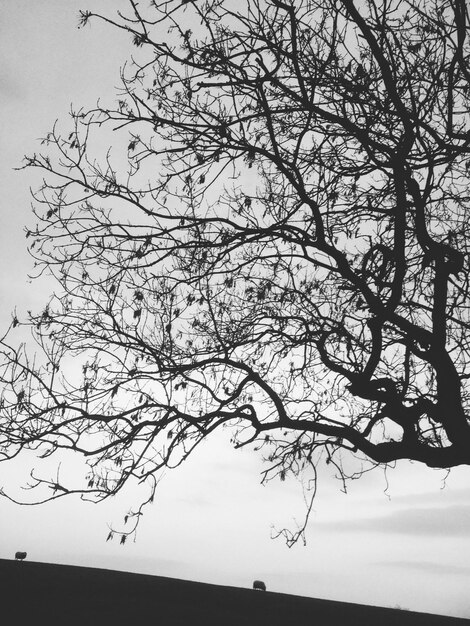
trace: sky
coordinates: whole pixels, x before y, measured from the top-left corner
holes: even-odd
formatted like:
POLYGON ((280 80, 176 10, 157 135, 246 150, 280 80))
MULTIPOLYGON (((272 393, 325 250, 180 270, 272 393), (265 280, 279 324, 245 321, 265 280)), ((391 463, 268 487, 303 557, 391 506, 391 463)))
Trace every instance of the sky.
MULTIPOLYGON (((340 490, 341 484, 321 469, 318 493, 306 535, 307 544, 288 549, 281 539, 271 540, 272 527, 295 526, 294 518, 301 519, 304 510, 301 485, 294 480, 260 485, 261 459, 248 450, 236 451, 229 446, 229 432, 222 432, 205 443, 183 467, 168 472, 158 486, 154 504, 146 510, 135 539, 122 546, 117 540, 106 542, 110 523, 119 524, 137 495, 129 491, 97 506, 69 498, 38 507, 18 506, 0 499, 0 558, 12 558, 17 550, 26 550, 30 560, 124 570, 249 588, 255 578, 264 580, 271 591, 451 615, 470 618, 470 468, 456 468, 446 479, 446 473, 403 461, 393 471, 372 473, 351 484, 346 494, 340 490)), ((13 310, 41 309, 51 288, 46 282, 27 281, 33 265, 27 254, 24 227, 33 223, 29 190, 40 182, 33 172, 15 171, 24 154, 40 150, 37 140, 46 134, 56 119, 65 119, 71 106, 92 106, 100 96, 109 98, 119 82, 119 69, 133 49, 127 35, 96 23, 78 30, 78 9, 110 11, 127 3, 121 0, 65 0, 0 0, 0 146, 0 296, 0 330, 8 325, 13 310)), ((0 466, 0 486, 24 476, 27 467, 19 462, 12 466, 0 466)))

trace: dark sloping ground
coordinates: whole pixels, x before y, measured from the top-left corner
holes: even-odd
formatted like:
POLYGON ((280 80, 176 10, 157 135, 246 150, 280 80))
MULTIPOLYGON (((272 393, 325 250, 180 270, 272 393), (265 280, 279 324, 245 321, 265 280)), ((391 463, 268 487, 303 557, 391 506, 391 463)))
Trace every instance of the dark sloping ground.
POLYGON ((210 626, 301 626, 305 625, 318 626, 445 626, 470 625, 470 620, 315 599, 291 595, 207 584, 153 576, 106 570, 29 562, 0 560, 0 624, 7 626, 46 624, 101 626, 124 624, 131 626, 143 624, 169 626, 203 624, 210 626))

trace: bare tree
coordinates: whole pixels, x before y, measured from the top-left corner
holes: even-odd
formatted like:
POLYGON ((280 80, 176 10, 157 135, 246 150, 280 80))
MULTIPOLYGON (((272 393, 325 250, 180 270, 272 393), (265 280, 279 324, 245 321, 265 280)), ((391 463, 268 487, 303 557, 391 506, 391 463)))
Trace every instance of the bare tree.
MULTIPOLYGON (((3 340, 0 451, 5 461, 32 447, 45 457, 69 450, 85 455, 89 468, 88 483, 75 487, 32 474, 34 488, 53 487, 52 498, 78 491, 96 500, 115 493, 131 478, 152 481, 162 468, 178 466, 215 428, 230 426, 235 447, 253 444, 268 461, 262 480, 314 472, 321 460, 334 464, 343 481, 350 475, 344 459, 358 457, 352 475, 401 459, 412 459, 439 469, 470 463, 469 390, 470 44, 468 7, 464 0, 245 0, 155 1, 145 10, 130 0, 127 13, 109 17, 81 11, 81 25, 98 18, 130 34, 137 48, 135 58, 122 71, 122 87, 116 104, 73 113, 73 127, 61 132, 57 125, 44 139, 44 152, 27 158, 24 166, 43 169, 46 182, 35 195, 37 226, 27 231, 38 274, 47 272, 57 280, 57 291, 43 311, 11 326, 29 326, 40 349, 32 362, 10 332, 3 340)), ((304 526, 285 536, 289 544, 302 536, 304 526)))

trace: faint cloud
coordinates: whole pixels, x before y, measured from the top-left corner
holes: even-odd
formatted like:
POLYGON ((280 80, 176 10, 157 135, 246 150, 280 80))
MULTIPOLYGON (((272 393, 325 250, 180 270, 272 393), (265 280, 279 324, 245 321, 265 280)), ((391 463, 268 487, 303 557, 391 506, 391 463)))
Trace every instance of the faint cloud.
POLYGON ((177 560, 154 557, 150 558, 135 556, 123 557, 104 555, 99 555, 99 564, 95 567, 109 567, 116 570, 155 575, 177 577, 179 572, 184 570, 190 566, 190 561, 177 560))
POLYGON ((378 516, 360 519, 343 520, 334 520, 327 522, 319 522, 315 523, 316 528, 330 531, 391 533, 413 535, 430 535, 448 537, 470 537, 470 505, 457 505, 442 507, 408 508, 393 512, 388 515, 378 516))
POLYGON ((25 96, 25 91, 22 87, 21 83, 10 76, 6 73, 0 73, 0 98, 6 102, 12 100, 16 101, 21 98, 25 96))
POLYGON ((411 570, 417 570, 430 573, 434 575, 436 574, 441 575, 453 575, 470 576, 470 566, 463 566, 447 564, 443 564, 439 562, 435 562, 419 561, 415 562, 411 561, 382 561, 374 563, 374 565, 411 570))
POLYGON ((202 508, 215 506, 215 504, 212 500, 201 495, 184 495, 178 496, 174 499, 178 502, 183 503, 192 507, 202 508))
POLYGON ((466 504, 470 505, 470 491, 466 488, 453 489, 445 487, 437 491, 433 490, 433 491, 422 493, 416 493, 397 496, 392 496, 392 500, 394 504, 412 505, 426 505, 433 508, 440 505, 448 506, 450 504, 466 504))

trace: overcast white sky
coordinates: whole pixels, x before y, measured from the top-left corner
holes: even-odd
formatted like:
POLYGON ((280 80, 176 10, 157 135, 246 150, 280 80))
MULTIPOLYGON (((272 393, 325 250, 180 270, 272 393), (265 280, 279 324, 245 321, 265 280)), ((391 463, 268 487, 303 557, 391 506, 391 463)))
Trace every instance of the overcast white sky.
MULTIPOLYGON (((198 454, 183 467, 167 475, 158 488, 155 504, 146 511, 135 543, 105 542, 109 522, 119 522, 130 505, 132 493, 98 506, 67 499, 39 507, 19 507, 0 499, 0 558, 12 558, 16 550, 26 550, 31 560, 119 569, 238 586, 250 586, 253 578, 263 578, 270 590, 303 595, 470 617, 470 467, 453 471, 442 489, 445 474, 405 462, 388 474, 389 487, 380 472, 356 481, 345 496, 331 476, 323 475, 307 535, 307 547, 299 545, 289 550, 281 540, 270 540, 270 525, 283 526, 303 513, 301 486, 289 482, 259 486, 260 459, 248 451, 236 452, 230 448, 228 433, 223 433, 201 447, 198 454)), ((113 87, 118 84, 119 68, 131 49, 127 36, 96 24, 78 31, 78 8, 113 11, 126 0, 2 0, 0 0, 0 105, 1 109, 0 142, 0 260, 1 328, 6 326, 15 305, 19 312, 44 305, 48 285, 28 284, 26 276, 32 265, 27 255, 23 226, 32 223, 28 187, 37 183, 31 173, 13 172, 24 154, 39 150, 36 139, 45 135, 56 118, 65 118, 71 105, 93 105, 99 96, 110 97, 113 87)), ((11 469, 0 466, 0 486, 21 474, 22 466, 11 469)))

